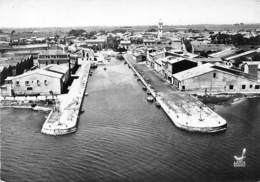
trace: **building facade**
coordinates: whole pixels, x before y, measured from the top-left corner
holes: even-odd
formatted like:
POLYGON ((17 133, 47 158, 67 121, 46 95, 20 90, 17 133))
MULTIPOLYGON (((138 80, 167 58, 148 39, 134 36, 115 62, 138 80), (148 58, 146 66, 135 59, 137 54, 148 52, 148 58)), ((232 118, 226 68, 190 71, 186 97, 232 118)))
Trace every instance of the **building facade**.
POLYGON ((219 66, 209 64, 205 64, 173 75, 173 83, 178 89, 188 91, 214 92, 246 93, 247 92, 251 93, 260 92, 260 82, 256 79, 250 75, 239 71, 226 68, 219 66))
POLYGON ((15 96, 24 95, 22 96, 31 95, 44 95, 59 94, 63 93, 64 89, 64 87, 68 81, 69 77, 69 71, 68 67, 51 65, 43 69, 38 69, 31 71, 29 71, 23 74, 17 76, 11 77, 7 77, 5 81, 6 81, 6 84, 8 92, 7 92, 9 96, 15 96))
POLYGON ((62 64, 70 64, 70 58, 69 54, 65 53, 61 50, 48 50, 40 53, 38 57, 38 61, 39 67, 43 67, 48 65, 51 64, 55 64, 59 65, 62 64))

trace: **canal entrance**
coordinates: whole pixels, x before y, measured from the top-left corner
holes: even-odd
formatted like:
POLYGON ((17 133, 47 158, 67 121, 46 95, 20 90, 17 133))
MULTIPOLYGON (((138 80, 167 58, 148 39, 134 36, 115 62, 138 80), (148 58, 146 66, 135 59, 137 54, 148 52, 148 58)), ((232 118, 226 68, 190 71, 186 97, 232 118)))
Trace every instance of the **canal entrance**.
POLYGON ((87 90, 88 94, 84 100, 83 107, 84 112, 80 116, 77 132, 70 135, 55 137, 41 134, 40 129, 45 119, 43 113, 28 110, 6 109, 1 109, 1 140, 1 168, 1 178, 6 181, 75 181, 79 182, 90 181, 145 181, 149 182, 166 181, 223 181, 256 179, 260 178, 258 170, 260 166, 259 159, 260 148, 258 140, 260 136, 260 124, 259 119, 260 99, 248 100, 241 103, 227 106, 216 106, 216 111, 229 121, 229 127, 226 132, 214 135, 196 134, 180 130, 174 126, 163 111, 154 105, 146 101, 147 96, 134 74, 124 62, 112 58, 108 65, 98 67, 89 79, 87 90), (233 155, 240 155, 243 147, 247 148, 246 168, 238 169, 233 167, 233 155))

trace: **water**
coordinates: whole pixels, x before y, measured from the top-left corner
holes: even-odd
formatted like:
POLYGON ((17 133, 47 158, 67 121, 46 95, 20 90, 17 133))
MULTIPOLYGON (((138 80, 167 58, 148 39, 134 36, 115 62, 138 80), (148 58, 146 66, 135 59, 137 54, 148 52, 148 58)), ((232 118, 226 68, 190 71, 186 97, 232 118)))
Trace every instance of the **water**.
POLYGON ((20 109, 1 109, 1 178, 9 182, 16 181, 56 181, 150 181, 210 181, 251 180, 260 179, 260 146, 259 142, 260 136, 260 99, 249 99, 232 105, 222 106, 216 106, 215 110, 228 120, 228 130, 223 133, 211 135, 189 133, 176 128, 162 110, 147 102, 145 93, 129 68, 121 62, 113 60, 105 72, 101 66, 95 71, 89 81, 87 91, 89 95, 85 98, 83 108, 85 112, 80 117, 77 133, 60 137, 47 136, 40 133, 41 127, 47 114, 42 112, 36 112, 20 109), (246 168, 233 168, 233 155, 240 155, 243 147, 247 148, 246 168))

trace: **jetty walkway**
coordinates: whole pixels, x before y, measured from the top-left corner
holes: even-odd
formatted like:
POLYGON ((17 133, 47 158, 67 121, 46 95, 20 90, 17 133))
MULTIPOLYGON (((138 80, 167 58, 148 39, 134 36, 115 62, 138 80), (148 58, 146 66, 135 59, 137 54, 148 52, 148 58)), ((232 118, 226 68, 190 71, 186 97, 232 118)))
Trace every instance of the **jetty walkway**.
POLYGON ((45 134, 52 135, 62 135, 74 132, 78 129, 76 128, 82 104, 83 98, 84 100, 84 94, 86 89, 90 68, 90 63, 86 61, 81 61, 80 63, 79 61, 80 66, 78 72, 77 70, 76 74, 78 78, 74 80, 67 95, 63 96, 58 102, 57 106, 50 112, 47 118, 42 127, 42 128, 41 132, 45 134))
POLYGON ((172 121, 176 126, 182 129, 190 131, 204 132, 206 133, 222 131, 227 128, 227 124, 226 120, 213 111, 207 106, 191 95, 185 92, 180 91, 175 88, 169 83, 164 79, 157 74, 154 70, 150 68, 144 63, 136 63, 131 54, 125 54, 124 58, 130 67, 135 73, 147 89, 152 95, 172 121))

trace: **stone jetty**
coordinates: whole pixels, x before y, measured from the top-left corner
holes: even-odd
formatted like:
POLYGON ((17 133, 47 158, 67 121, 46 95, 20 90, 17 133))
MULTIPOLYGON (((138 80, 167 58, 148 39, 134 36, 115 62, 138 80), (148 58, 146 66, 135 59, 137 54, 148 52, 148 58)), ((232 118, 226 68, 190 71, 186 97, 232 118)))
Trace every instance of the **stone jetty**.
POLYGON ((68 93, 58 101, 56 106, 49 114, 47 118, 42 127, 42 128, 41 132, 45 134, 52 135, 64 135, 66 134, 75 132, 77 129, 77 124, 81 110, 82 103, 83 101, 88 79, 90 68, 90 63, 85 61, 81 61, 80 63, 80 67, 76 74, 78 78, 74 80, 72 84, 68 93))
POLYGON ((155 99, 159 103, 161 107, 176 126, 179 128, 190 131, 208 133, 217 132, 221 131, 226 130, 227 126, 226 120, 220 116, 193 96, 185 92, 179 91, 177 89, 173 89, 171 85, 162 80, 155 72, 149 68, 143 62, 142 64, 138 63, 136 64, 131 54, 125 54, 124 57, 125 61, 128 63, 129 67, 133 70, 135 74, 155 99), (146 82, 150 79, 150 83, 146 82))

